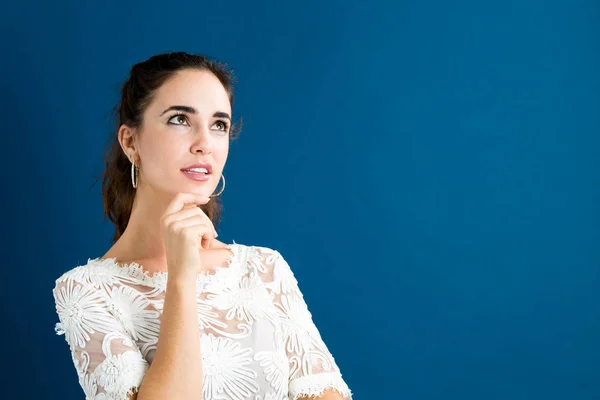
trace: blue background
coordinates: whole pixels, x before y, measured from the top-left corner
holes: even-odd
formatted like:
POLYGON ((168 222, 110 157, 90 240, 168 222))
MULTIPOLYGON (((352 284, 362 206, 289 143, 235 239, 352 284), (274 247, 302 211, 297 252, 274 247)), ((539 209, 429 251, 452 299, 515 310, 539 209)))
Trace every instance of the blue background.
POLYGON ((224 212, 219 239, 279 249, 294 270, 315 321, 357 399, 600 399, 600 226, 600 77, 600 7, 597 1, 442 1, 210 2, 104 1, 101 5, 67 0, 59 2, 12 1, 3 6, 0 75, 1 89, 3 213, 3 398, 83 399, 65 339, 53 333, 57 318, 51 291, 59 274, 107 252, 114 227, 106 220, 103 224, 100 184, 92 185, 102 170, 103 145, 111 131, 109 113, 131 65, 164 51, 198 52, 224 60, 234 68, 239 81, 234 114, 244 118, 244 130, 231 148, 225 172, 224 212))

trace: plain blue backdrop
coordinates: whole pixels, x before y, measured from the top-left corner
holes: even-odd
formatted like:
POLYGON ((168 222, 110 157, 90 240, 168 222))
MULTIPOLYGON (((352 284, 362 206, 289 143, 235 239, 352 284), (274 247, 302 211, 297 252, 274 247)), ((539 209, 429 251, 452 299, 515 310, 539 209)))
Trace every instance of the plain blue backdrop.
POLYGON ((132 65, 157 53, 178 50, 203 53, 231 64, 239 80, 234 115, 244 117, 244 130, 231 148, 225 172, 224 213, 219 230, 221 241, 277 248, 293 267, 314 319, 357 399, 576 399, 600 399, 600 158, 600 4, 596 1, 434 1, 208 2, 106 1, 99 3, 66 0, 59 2, 10 1, 1 8, 1 91, 3 210, 2 366, 3 398, 83 399, 65 338, 54 334, 56 315, 51 291, 59 274, 107 252, 114 227, 106 220, 103 224, 100 184, 92 185, 102 170, 103 145, 111 132, 110 110, 118 100, 118 89, 132 65))

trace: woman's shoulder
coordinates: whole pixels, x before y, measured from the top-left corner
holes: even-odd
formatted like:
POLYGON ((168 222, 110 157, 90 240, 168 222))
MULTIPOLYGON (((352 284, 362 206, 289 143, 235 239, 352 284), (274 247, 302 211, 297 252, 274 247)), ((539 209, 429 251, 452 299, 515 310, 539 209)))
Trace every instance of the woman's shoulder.
POLYGON ((286 259, 278 249, 272 247, 261 245, 253 245, 251 246, 246 246, 248 249, 248 260, 249 264, 254 264, 254 267, 265 282, 269 282, 283 280, 296 283, 296 279, 292 270, 286 259))
POLYGON ((103 258, 105 257, 89 257, 86 262, 78 265, 62 273, 55 281, 56 286, 63 285, 66 283, 77 283, 84 286, 92 286, 96 288, 107 285, 113 285, 117 283, 148 283, 149 280, 155 280, 159 277, 151 277, 143 270, 141 266, 134 262, 122 265, 116 261, 116 257, 103 258))
POLYGON ((98 258, 88 258, 86 263, 81 264, 77 264, 69 269, 61 273, 61 274, 55 281, 56 284, 69 280, 76 280, 82 275, 90 270, 93 266, 97 265, 98 258))
POLYGON ((274 248, 265 245, 259 244, 248 244, 238 243, 234 241, 230 244, 224 244, 224 246, 229 248, 236 247, 237 253, 240 254, 246 254, 246 261, 251 261, 259 258, 261 263, 271 263, 273 258, 281 256, 279 252, 274 248))

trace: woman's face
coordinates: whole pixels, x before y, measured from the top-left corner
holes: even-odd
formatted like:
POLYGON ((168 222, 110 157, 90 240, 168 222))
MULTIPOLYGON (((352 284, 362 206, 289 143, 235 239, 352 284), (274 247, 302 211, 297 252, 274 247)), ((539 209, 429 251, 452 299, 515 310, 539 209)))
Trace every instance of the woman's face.
POLYGON ((227 92, 217 77, 207 71, 186 69, 178 72, 164 83, 157 91, 154 98, 144 113, 142 127, 136 139, 137 158, 141 164, 139 175, 140 184, 149 185, 152 189, 174 195, 178 192, 194 193, 208 196, 214 192, 218 184, 228 156, 231 121, 231 106, 227 92), (212 167, 212 172, 206 181, 195 180, 181 170, 197 163, 209 163, 212 167))

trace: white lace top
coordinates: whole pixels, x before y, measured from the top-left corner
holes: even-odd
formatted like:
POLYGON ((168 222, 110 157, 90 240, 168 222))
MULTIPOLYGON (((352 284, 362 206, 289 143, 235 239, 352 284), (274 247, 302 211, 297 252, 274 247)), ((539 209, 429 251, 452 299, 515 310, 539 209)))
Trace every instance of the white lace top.
MULTIPOLYGON (((243 245, 235 243, 226 246, 232 253, 225 265, 216 267, 215 272, 198 275, 196 285, 199 332, 203 370, 203 399, 294 400, 302 396, 320 395, 328 387, 338 391, 347 400, 352 398, 351 392, 313 322, 296 280, 288 264, 279 252, 265 247, 243 245)), ((149 273, 136 263, 121 265, 113 258, 103 259, 95 258, 66 272, 57 279, 53 292, 59 321, 56 325, 57 334, 64 334, 86 399, 125 399, 138 389, 154 356, 157 345, 168 272, 149 273)))

